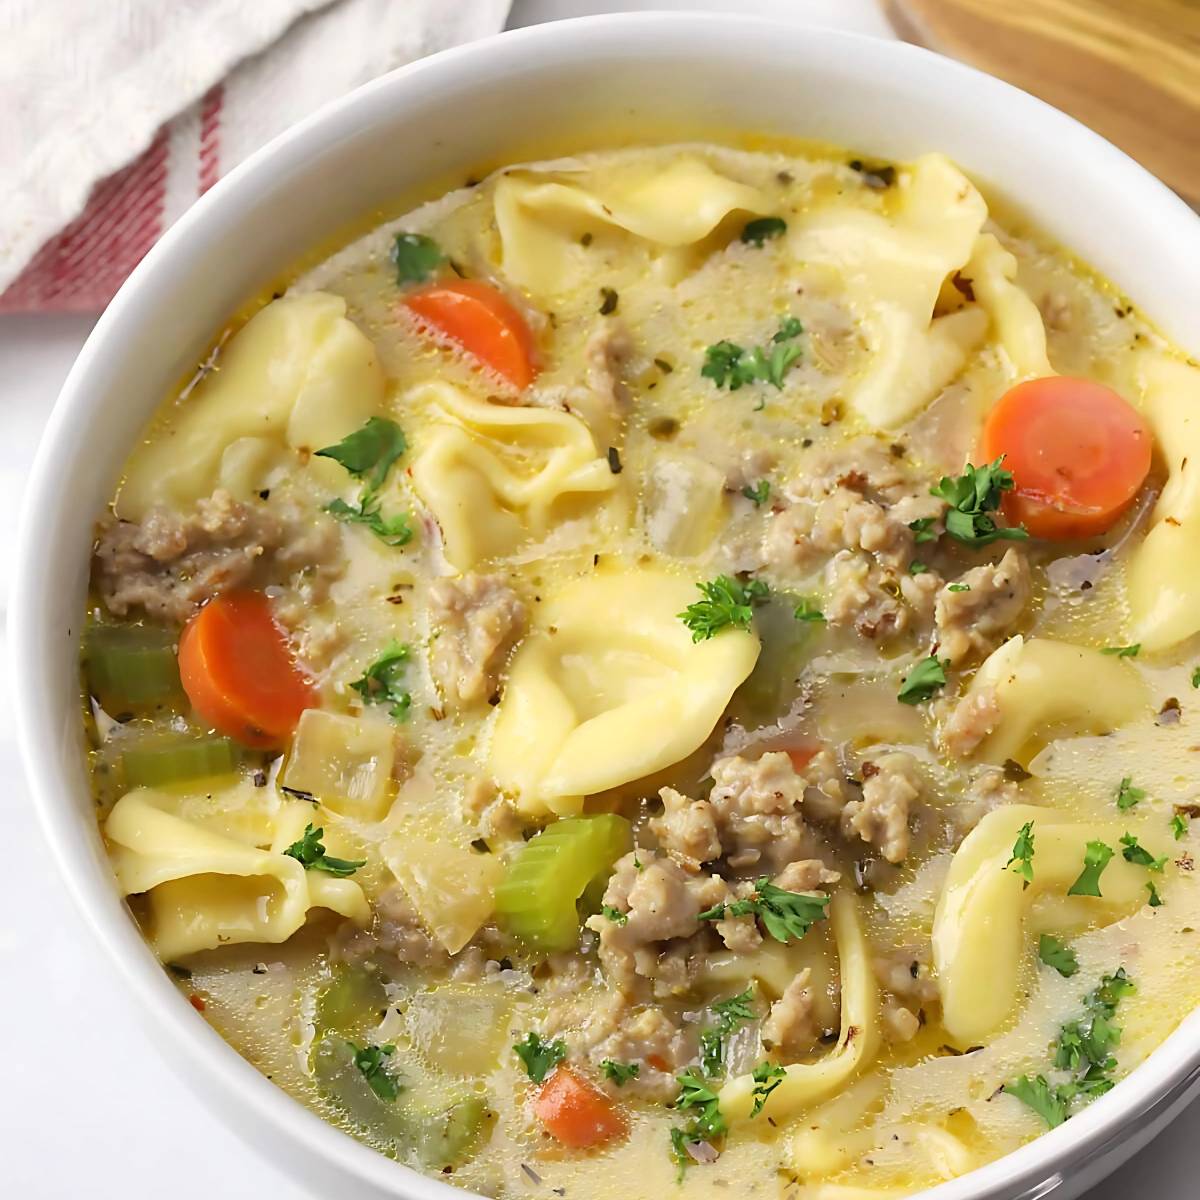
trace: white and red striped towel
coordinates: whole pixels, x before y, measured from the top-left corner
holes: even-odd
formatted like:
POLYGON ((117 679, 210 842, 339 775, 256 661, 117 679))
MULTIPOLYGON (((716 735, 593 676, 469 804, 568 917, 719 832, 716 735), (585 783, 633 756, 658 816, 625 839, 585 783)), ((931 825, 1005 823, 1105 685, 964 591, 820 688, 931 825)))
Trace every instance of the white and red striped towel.
POLYGON ((165 0, 108 0, 100 5, 71 0, 0 0, 0 155, 0 312, 99 311, 162 232, 217 179, 263 143, 320 105, 379 74, 436 50, 501 30, 510 0, 165 0))

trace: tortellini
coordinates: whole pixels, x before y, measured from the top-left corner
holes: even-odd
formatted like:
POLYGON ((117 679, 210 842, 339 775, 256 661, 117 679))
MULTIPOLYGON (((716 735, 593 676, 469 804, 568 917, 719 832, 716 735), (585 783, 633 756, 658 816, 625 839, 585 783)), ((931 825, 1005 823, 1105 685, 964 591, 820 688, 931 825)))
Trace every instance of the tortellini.
MULTIPOLYGON (((358 881, 306 870, 300 861, 283 853, 315 818, 312 806, 301 800, 285 800, 244 780, 227 791, 197 795, 140 788, 126 794, 115 804, 103 828, 122 895, 145 895, 148 911, 147 935, 163 961, 228 944, 251 942, 282 943, 303 925, 311 908, 324 908, 365 925, 370 920, 370 908, 358 881)), ((327 826, 324 844, 336 856, 327 826)))
POLYGON ((749 630, 729 629, 696 644, 678 615, 697 596, 692 581, 657 568, 601 568, 570 582, 537 605, 533 627, 515 655, 491 736, 490 760, 492 776, 528 815, 579 813, 584 797, 643 777, 683 759, 701 745, 717 723, 735 689, 749 676, 759 653, 759 638, 749 630))
MULTIPOLYGON (((170 414, 167 425, 132 454, 114 506, 120 518, 140 522, 153 506, 185 507, 221 486, 244 500, 289 452, 316 450, 339 441, 379 412, 385 396, 385 377, 371 341, 345 316, 346 302, 338 296, 315 292, 274 300, 257 313, 221 352, 218 368, 203 378, 170 414)), ((334 486, 342 481, 335 463, 311 458, 309 470, 327 473, 334 486)))
POLYGON ((1107 733, 1149 712, 1148 689, 1136 670, 1119 657, 1102 655, 1099 651, 1046 638, 1025 639, 1018 635, 1003 644, 987 658, 975 675, 966 694, 967 702, 991 691, 998 709, 998 720, 975 752, 979 758, 1000 764, 1009 758, 1027 764, 1039 748, 1055 737, 1107 733))
POLYGON ((934 308, 946 277, 967 264, 987 214, 985 202, 973 184, 943 156, 930 154, 918 159, 902 179, 893 211, 886 215, 872 212, 853 202, 837 202, 817 211, 788 234, 792 252, 799 261, 826 266, 837 272, 850 307, 859 319, 868 350, 868 364, 849 390, 849 399, 861 416, 875 427, 895 428, 913 416, 959 373, 988 330, 988 314, 974 305, 934 318, 934 308))
POLYGON ((980 235, 969 261, 960 274, 970 283, 975 299, 990 315, 993 337, 1009 361, 1015 380, 1047 376, 1054 373, 1047 355, 1046 332, 1040 310, 1025 290, 1015 282, 1018 264, 1015 256, 1005 249, 992 233, 980 235))
MULTIPOLYGON (((830 920, 838 947, 841 987, 841 1029, 839 1040, 827 1056, 812 1063, 787 1065, 784 1077, 768 1097, 762 1112, 777 1120, 786 1119, 804 1107, 822 1099, 852 1079, 876 1054, 880 1040, 879 995, 857 901, 845 891, 835 894, 830 903, 830 920)), ((720 1109, 731 1122, 748 1119, 753 1105, 754 1079, 747 1073, 729 1080, 720 1091, 720 1109)))
POLYGON ((439 418, 418 438, 412 470, 414 486, 441 526, 445 559, 459 570, 466 570, 480 560, 513 552, 529 537, 544 536, 555 523, 586 510, 593 501, 616 488, 616 477, 582 420, 561 410, 496 404, 472 398, 450 385, 429 382, 409 395, 409 403, 432 403, 439 418))
MULTIPOLYGON (((1124 827, 1115 823, 1078 822, 1056 810, 1016 804, 995 810, 985 816, 956 851, 936 910, 932 940, 934 963, 939 981, 944 1027, 961 1047, 985 1042, 1013 1015, 1021 996, 1020 973, 1028 952, 1027 919, 1030 908, 1046 894, 1062 897, 1082 872, 1087 842, 1097 840, 1117 848, 1124 827), (1027 823, 1033 823, 1033 881, 1025 888, 1023 879, 1007 868, 1019 830, 1027 823)), ((1145 901, 1146 868, 1129 863, 1116 853, 1101 873, 1101 897, 1068 897, 1078 921, 1108 923, 1138 909, 1145 901)), ((1062 933, 1069 910, 1061 904, 1053 905, 1054 927, 1062 933)))
POLYGON ((1143 394, 1142 412, 1149 422, 1169 474, 1152 516, 1152 527, 1131 554, 1128 571, 1128 592, 1131 615, 1131 637, 1149 651, 1165 650, 1200 630, 1200 370, 1179 360, 1148 353, 1141 356, 1137 375, 1143 394))
POLYGON ((585 263, 580 238, 606 228, 624 232, 661 251, 679 250, 707 238, 731 213, 762 214, 772 211, 770 202, 761 191, 719 173, 698 157, 680 157, 665 165, 656 163, 615 173, 559 174, 506 173, 495 186, 495 212, 502 245, 502 267, 507 277, 537 295, 553 295, 565 288, 585 263))

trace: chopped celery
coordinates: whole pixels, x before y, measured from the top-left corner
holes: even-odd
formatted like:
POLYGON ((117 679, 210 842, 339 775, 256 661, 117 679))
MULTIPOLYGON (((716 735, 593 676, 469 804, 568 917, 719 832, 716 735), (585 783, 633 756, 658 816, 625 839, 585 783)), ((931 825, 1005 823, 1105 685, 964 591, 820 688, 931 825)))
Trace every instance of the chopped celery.
POLYGON ((773 593, 767 603, 756 609, 755 622, 762 644, 762 650, 754 669, 735 694, 733 703, 738 712, 744 712, 756 725, 769 724, 789 708, 798 693, 799 680, 822 624, 818 621, 796 619, 794 612, 802 600, 801 596, 781 592, 773 593))
POLYGON ((168 733, 136 743, 122 752, 121 761, 126 785, 130 787, 157 787, 183 781, 230 774, 236 771, 242 760, 242 750, 228 738, 217 736, 201 736, 172 734, 168 733))
POLYGON ((331 982, 317 994, 315 1019, 318 1033, 335 1032, 345 1037, 360 1037, 365 1030, 378 1024, 387 1008, 388 998, 382 982, 377 973, 360 968, 345 966, 338 969, 331 982))
POLYGON ((460 1164, 476 1146, 485 1127, 492 1115, 486 1100, 482 1096, 468 1095, 439 1110, 414 1110, 412 1116, 415 1126, 415 1153, 419 1161, 428 1168, 442 1168, 460 1164))
POLYGON ((396 1100, 384 1100, 372 1087, 355 1060, 355 1045, 337 1034, 326 1034, 315 1039, 309 1059, 314 1078, 325 1097, 374 1140, 385 1142, 396 1157, 415 1156, 423 1166, 440 1168, 459 1164, 472 1151, 491 1114, 485 1098, 474 1095, 462 1096, 441 1107, 415 1101, 401 1082, 396 1100))
POLYGON ((607 874, 616 860, 632 846, 629 821, 612 813, 595 816, 563 819, 555 823, 522 847, 507 869, 505 877, 496 890, 496 914, 502 926, 515 937, 537 951, 552 952, 568 950, 578 944, 579 929, 577 903, 592 882, 607 874))
POLYGON ((96 697, 105 711, 113 715, 150 710, 180 697, 182 693, 175 649, 175 635, 166 629, 137 624, 92 624, 84 634, 83 658, 89 691, 96 697))

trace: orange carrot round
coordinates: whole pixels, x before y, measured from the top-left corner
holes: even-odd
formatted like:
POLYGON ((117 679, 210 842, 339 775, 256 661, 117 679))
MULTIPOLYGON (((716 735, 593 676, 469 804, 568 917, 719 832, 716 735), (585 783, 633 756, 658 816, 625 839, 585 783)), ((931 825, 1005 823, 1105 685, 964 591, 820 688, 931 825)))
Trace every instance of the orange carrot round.
POLYGON ((1014 488, 1004 498, 1004 513, 1011 524, 1023 524, 1034 537, 1066 541, 1096 535, 1112 527, 1132 502, 1150 470, 1153 436, 1142 416, 1114 391, 1093 381, 1066 377, 1047 377, 1020 383, 1006 393, 988 415, 983 432, 981 459, 988 462, 1004 455, 1004 467, 1013 474, 1014 488))
POLYGON ((256 591, 229 592, 211 601, 189 621, 180 639, 178 657, 182 685, 197 714, 216 730, 250 747, 273 748, 282 745, 295 728, 301 713, 318 702, 313 684, 295 663, 284 632, 275 621, 267 597, 256 591))
POLYGON ((534 337, 521 313, 502 293, 490 285, 478 280, 457 280, 427 285, 407 294, 402 301, 424 326, 459 346, 480 363, 520 390, 528 386, 536 375, 534 337))
POLYGON ((559 1066, 541 1087, 534 1103, 534 1113, 548 1133, 565 1146, 576 1148, 589 1148, 626 1134, 627 1123, 620 1109, 612 1099, 567 1067, 559 1066))

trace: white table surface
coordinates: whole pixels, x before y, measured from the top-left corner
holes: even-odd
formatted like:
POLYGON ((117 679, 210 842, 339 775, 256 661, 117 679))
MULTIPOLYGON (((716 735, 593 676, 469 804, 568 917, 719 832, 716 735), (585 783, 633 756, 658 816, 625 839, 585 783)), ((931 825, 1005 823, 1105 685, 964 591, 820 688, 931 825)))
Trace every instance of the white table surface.
MULTIPOLYGON (((228 1200, 311 1200, 312 1192, 265 1160, 218 1120, 158 1056, 142 1026, 143 1020, 109 966, 91 944, 79 916, 64 895, 27 799, 11 735, 8 708, 20 695, 6 687, 0 694, 0 776, 9 782, 0 807, 6 861, 0 873, 0 1012, 3 1043, 0 1059, 0 1195, 16 1200, 117 1199, 228 1200)), ((0 321, 0 538, 11 537, 28 463, 60 385, 93 323, 89 317, 9 317, 0 321)), ((674 3, 582 0, 515 0, 510 26, 587 13, 656 8, 736 8, 887 35, 873 0, 678 0, 674 3)), ((1200 1104, 1090 1196, 1087 1200, 1119 1200, 1151 1195, 1156 1200, 1193 1200, 1200 1191, 1195 1179, 1200 1163, 1200 1104)), ((0 617, 11 585, 9 557, 0 553, 0 617)), ((7 649, 0 638, 0 663, 7 681, 7 649)))

